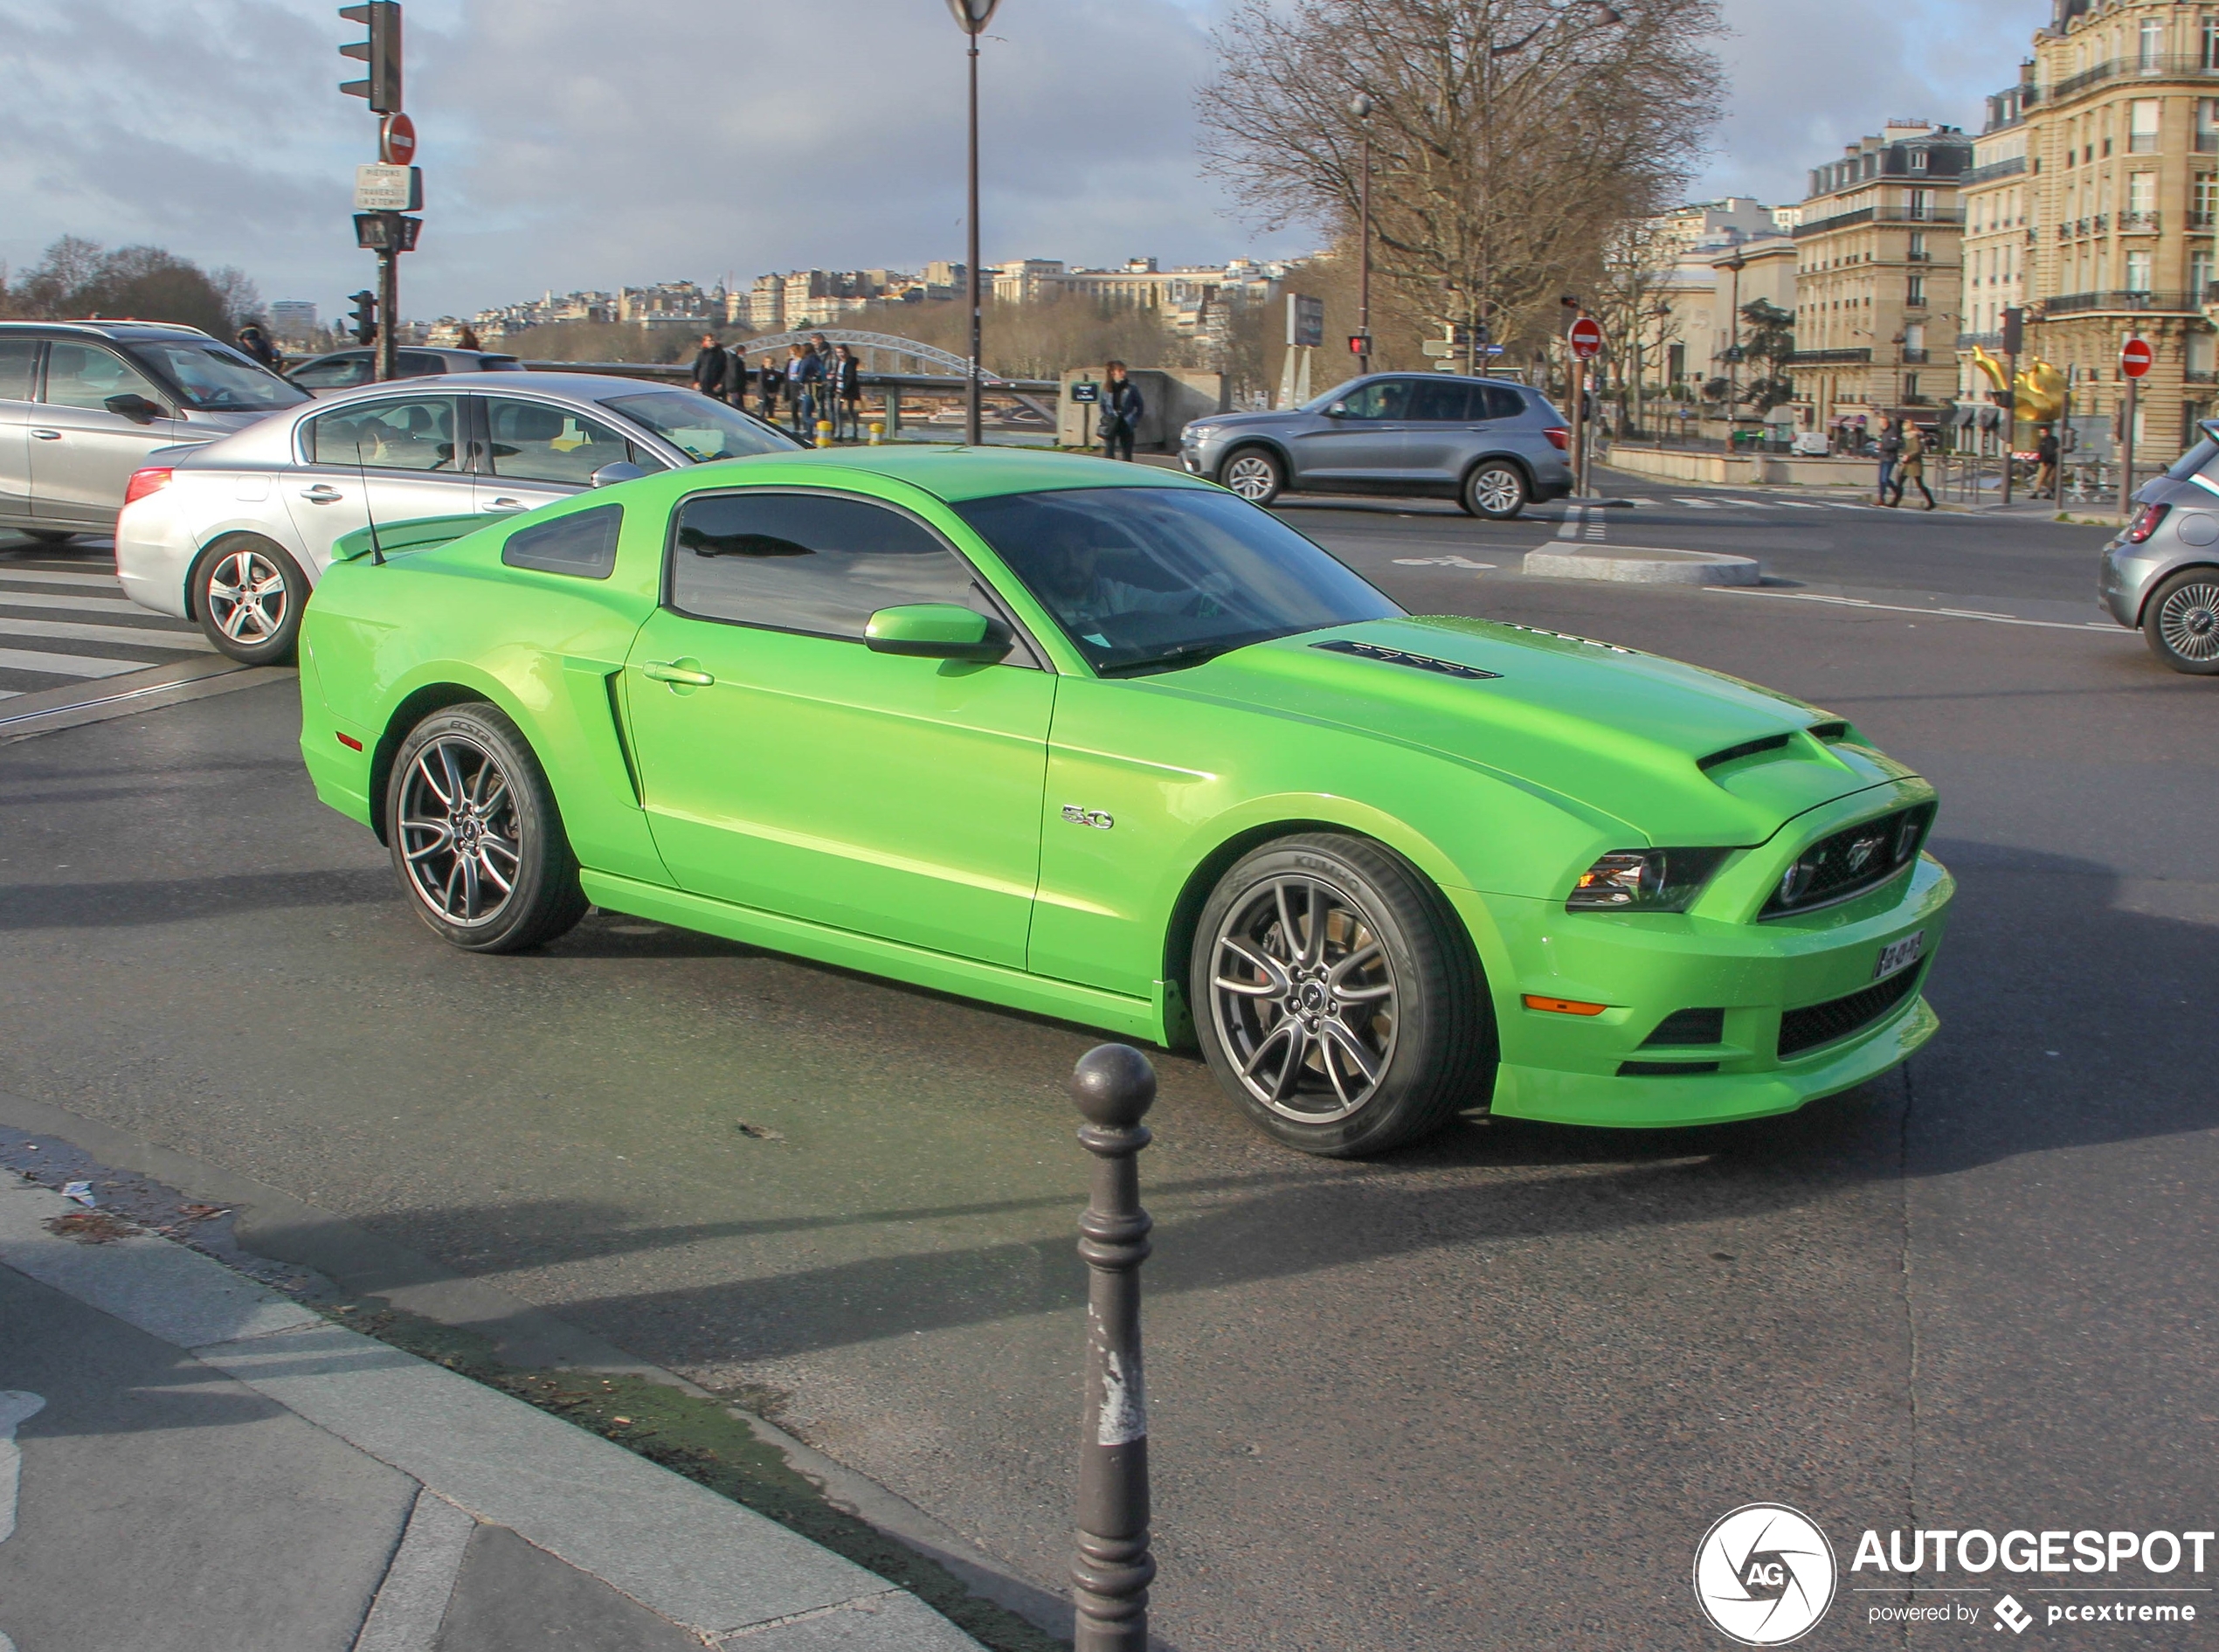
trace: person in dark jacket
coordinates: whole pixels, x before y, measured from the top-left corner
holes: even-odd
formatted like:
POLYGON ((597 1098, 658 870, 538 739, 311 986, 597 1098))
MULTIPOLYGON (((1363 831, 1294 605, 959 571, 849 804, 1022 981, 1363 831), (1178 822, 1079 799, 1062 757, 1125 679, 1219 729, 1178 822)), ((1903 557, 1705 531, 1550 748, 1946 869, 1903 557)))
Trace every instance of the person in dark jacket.
POLYGON ((472 326, 466 324, 460 328, 458 341, 458 348, 473 351, 481 351, 484 348, 478 335, 472 326))
POLYGON ((743 347, 736 346, 726 349, 727 358, 724 390, 724 399, 736 408, 744 411, 747 399, 748 366, 743 347))
POLYGON ((826 370, 826 393, 833 412, 834 439, 860 439, 861 363, 848 346, 843 343, 833 346, 833 353, 826 370))
POLYGON ((239 328, 236 340, 240 349, 263 366, 273 372, 281 370, 283 358, 259 324, 251 321, 239 328))
POLYGON ((1128 378, 1126 364, 1119 360, 1107 363, 1106 377, 1100 397, 1100 432, 1105 458, 1132 460, 1134 439, 1145 407, 1137 386, 1128 378))
POLYGON ((1884 507, 1891 504, 1889 494, 1894 471, 1903 447, 1900 423, 1895 418, 1884 416, 1877 442, 1879 469, 1877 503, 1884 507))
POLYGON ((789 345, 789 357, 785 370, 790 417, 792 431, 805 440, 813 440, 813 427, 817 416, 816 392, 823 376, 823 364, 814 352, 800 344, 789 345))
POLYGON ((714 335, 704 335, 692 370, 692 378, 695 388, 703 394, 720 400, 722 397, 727 370, 727 355, 714 335))
POLYGON ((757 375, 757 384, 759 415, 765 422, 776 424, 783 375, 774 357, 766 353, 761 359, 757 375))
POLYGON ((2061 450, 2059 440, 2052 426, 2043 425, 2040 430, 2036 450, 2038 469, 2031 497, 2046 497, 2055 500, 2057 496, 2058 462, 2061 450))

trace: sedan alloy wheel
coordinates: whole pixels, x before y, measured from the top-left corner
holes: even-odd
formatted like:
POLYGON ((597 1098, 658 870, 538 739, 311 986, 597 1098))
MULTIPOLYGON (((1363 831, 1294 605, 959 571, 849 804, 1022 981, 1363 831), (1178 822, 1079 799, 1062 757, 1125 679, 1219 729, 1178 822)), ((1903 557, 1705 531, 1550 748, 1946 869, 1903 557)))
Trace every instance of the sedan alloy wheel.
POLYGON ((196 612, 209 639, 226 655, 252 665, 280 665, 292 659, 300 623, 300 610, 308 594, 308 580, 290 556, 266 540, 236 538, 218 543, 203 560, 195 572, 191 594, 196 612))

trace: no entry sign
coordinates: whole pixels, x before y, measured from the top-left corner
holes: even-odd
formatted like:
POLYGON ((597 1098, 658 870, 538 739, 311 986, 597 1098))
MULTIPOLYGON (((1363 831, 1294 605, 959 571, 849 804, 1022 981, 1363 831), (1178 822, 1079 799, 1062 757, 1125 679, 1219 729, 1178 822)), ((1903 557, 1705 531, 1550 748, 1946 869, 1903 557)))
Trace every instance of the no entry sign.
POLYGON ((380 142, 381 160, 387 165, 405 166, 412 163, 417 147, 417 135, 411 118, 404 113, 396 112, 384 117, 381 128, 380 142))
POLYGON ((2119 359, 2121 370, 2129 379, 2138 379, 2146 374, 2153 363, 2153 356, 2150 342, 2138 338, 2130 338, 2122 345, 2119 359))
POLYGON ((1573 322, 1568 333, 1570 347, 1574 356, 1583 361, 1591 359, 1600 354, 1605 337, 1600 324, 1592 317, 1581 316, 1573 322))

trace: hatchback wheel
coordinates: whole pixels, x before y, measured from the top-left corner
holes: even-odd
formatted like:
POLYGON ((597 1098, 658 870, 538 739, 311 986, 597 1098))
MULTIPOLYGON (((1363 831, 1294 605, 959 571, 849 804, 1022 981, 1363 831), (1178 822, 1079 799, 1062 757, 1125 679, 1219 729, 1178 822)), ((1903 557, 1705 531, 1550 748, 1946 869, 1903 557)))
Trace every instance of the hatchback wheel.
POLYGON ((2161 584, 2146 603, 2143 629, 2151 653, 2173 670, 2189 674, 2219 674, 2219 570, 2193 569, 2179 572, 2161 584))
POLYGON ((1240 861, 1218 883, 1199 921, 1191 963, 1191 999, 1204 1053, 1220 1082, 1268 1134, 1301 1151, 1341 1158, 1378 1153, 1437 1129, 1459 1108, 1485 1101, 1495 1058, 1492 1027, 1472 946, 1441 896, 1400 857, 1372 841, 1337 834, 1305 834, 1269 843, 1240 861))
POLYGON ((1515 465, 1500 460, 1483 462, 1466 477, 1461 500, 1468 513, 1490 520, 1510 520, 1520 515, 1529 499, 1529 488, 1523 472, 1515 465))
POLYGON ((1238 449, 1223 464, 1219 476, 1223 486, 1253 503, 1262 506, 1270 504, 1283 490, 1285 480, 1282 465, 1269 451, 1257 447, 1238 449))
POLYGON ((294 654, 302 605, 309 593, 307 578, 293 557, 271 542, 259 538, 223 541, 203 556, 192 576, 191 600, 205 634, 217 648, 232 658, 254 666, 289 663, 294 654))
POLYGON ((418 916, 443 939, 464 950, 496 953, 520 950, 556 938, 575 926, 587 909, 574 857, 543 771, 516 725, 495 706, 471 702, 434 712, 411 729, 397 753, 386 786, 385 819, 391 860, 418 916))

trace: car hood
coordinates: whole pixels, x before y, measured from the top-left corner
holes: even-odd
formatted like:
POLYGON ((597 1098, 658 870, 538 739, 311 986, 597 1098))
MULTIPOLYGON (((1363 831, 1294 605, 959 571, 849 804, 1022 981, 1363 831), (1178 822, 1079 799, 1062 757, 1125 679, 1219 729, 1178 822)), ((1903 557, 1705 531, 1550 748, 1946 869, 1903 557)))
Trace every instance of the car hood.
POLYGON ((1203 431, 1216 432, 1237 428, 1277 426, 1284 426, 1298 416, 1294 410, 1213 414, 1191 422, 1189 428, 1199 427, 1203 431))
POLYGON ((1615 818, 1659 846, 1752 845, 1764 841, 1794 816, 1854 791, 1904 778, 1913 772, 1868 747, 1855 728, 1793 698, 1717 673, 1614 645, 1510 624, 1451 616, 1377 620, 1248 646, 1193 668, 1137 680, 1165 689, 1411 743, 1615 818))

